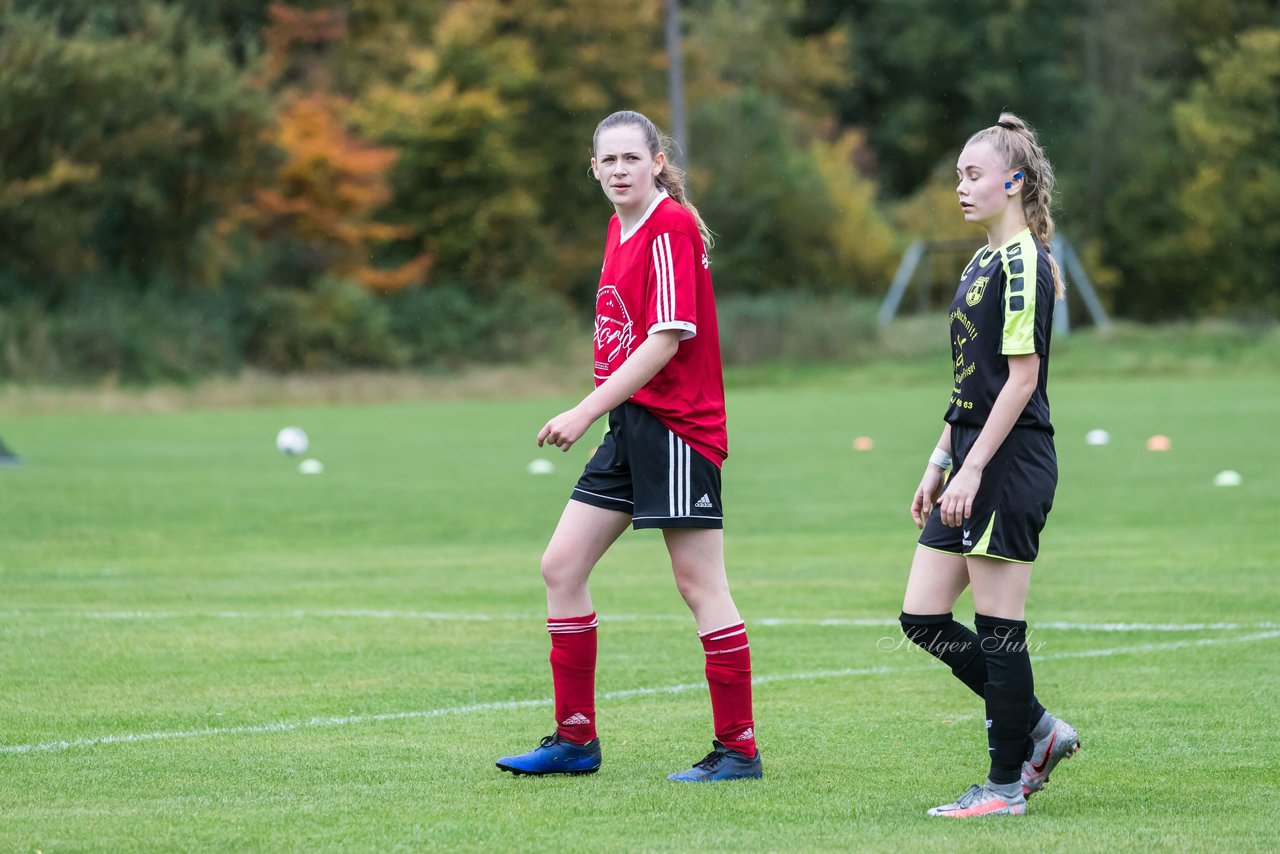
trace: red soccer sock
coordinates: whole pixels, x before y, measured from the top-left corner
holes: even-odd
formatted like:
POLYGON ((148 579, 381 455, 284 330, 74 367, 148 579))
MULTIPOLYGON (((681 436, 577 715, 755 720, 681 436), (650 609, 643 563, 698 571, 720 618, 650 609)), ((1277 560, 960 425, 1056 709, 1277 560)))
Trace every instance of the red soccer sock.
POLYGON ((594 692, 594 684, 597 655, 597 615, 593 612, 585 616, 562 618, 549 618, 547 622, 552 644, 550 659, 553 677, 557 731, 561 738, 577 744, 584 744, 596 738, 594 692))
POLYGON ((756 754, 752 706, 750 651, 744 622, 737 623, 699 634, 706 657, 706 676, 709 684, 716 738, 727 747, 750 757, 756 754))

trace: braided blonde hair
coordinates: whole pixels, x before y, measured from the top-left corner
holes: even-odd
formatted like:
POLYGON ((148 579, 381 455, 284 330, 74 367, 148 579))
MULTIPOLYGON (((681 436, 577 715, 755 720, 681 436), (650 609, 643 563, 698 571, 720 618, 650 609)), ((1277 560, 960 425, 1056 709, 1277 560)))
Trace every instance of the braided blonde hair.
POLYGON ((633 111, 618 111, 603 119, 597 126, 593 135, 593 153, 600 134, 605 130, 623 126, 634 126, 640 128, 644 134, 650 155, 655 158, 661 152, 667 155, 662 171, 655 178, 656 185, 692 214, 708 252, 714 245, 714 237, 698 211, 688 200, 686 189, 686 174, 673 160, 670 153, 670 138, 660 133, 654 123, 643 114, 633 111))
MULTIPOLYGON (((1024 179, 1021 195, 1025 217, 1032 232, 1049 252, 1050 242, 1055 232, 1055 224, 1051 214, 1052 196, 1055 180, 1053 169, 1038 141, 1034 129, 1024 120, 1011 112, 1002 112, 996 124, 971 135, 965 146, 985 141, 1004 158, 1007 168, 1023 171, 1024 179)), ((1049 253, 1056 297, 1061 298, 1065 292, 1058 262, 1049 253)))

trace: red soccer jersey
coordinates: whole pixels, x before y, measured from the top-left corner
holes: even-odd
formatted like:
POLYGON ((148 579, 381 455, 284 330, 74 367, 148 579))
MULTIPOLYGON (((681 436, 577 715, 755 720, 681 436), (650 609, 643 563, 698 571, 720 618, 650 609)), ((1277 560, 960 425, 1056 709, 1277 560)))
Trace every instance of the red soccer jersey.
POLYGON ((687 444, 720 467, 728 454, 724 392, 714 294, 705 247, 692 214, 663 191, 631 232, 624 235, 616 214, 610 221, 597 299, 594 342, 595 378, 597 386, 605 381, 649 335, 660 330, 680 330, 681 342, 674 357, 630 399, 650 411, 687 444))

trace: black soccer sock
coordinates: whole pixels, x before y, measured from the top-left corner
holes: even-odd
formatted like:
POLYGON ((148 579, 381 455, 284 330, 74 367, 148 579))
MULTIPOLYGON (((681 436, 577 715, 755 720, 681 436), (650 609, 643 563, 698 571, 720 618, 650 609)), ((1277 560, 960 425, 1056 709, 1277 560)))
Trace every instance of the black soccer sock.
POLYGON ((987 681, 985 685, 986 721, 991 762, 989 780, 997 784, 1010 784, 1020 779, 1022 764, 1027 755, 1032 720, 1033 676, 1026 636, 1026 622, 1005 619, 976 614, 975 619, 980 645, 987 664, 987 681))
MULTIPOLYGON (((984 697, 984 687, 988 678, 986 661, 977 635, 966 626, 955 621, 950 612, 938 615, 918 615, 901 612, 900 621, 904 634, 911 640, 948 666, 956 677, 980 697, 984 697)), ((1045 709, 1033 695, 1030 719, 1032 727, 1043 716, 1045 709)))
POLYGON ((979 696, 983 696, 987 675, 986 662, 976 634, 965 626, 955 621, 951 613, 936 615, 917 615, 904 612, 899 617, 905 635, 913 642, 950 667, 954 675, 979 696))

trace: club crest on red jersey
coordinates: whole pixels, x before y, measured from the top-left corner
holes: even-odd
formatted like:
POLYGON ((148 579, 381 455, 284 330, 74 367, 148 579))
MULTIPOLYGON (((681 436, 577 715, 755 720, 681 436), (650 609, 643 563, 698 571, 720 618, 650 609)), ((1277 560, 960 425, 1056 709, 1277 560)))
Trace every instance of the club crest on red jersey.
POLYGON ((594 339, 597 352, 603 356, 606 363, 613 364, 620 356, 624 359, 629 356, 636 339, 633 322, 616 288, 612 286, 603 286, 598 290, 594 339))

